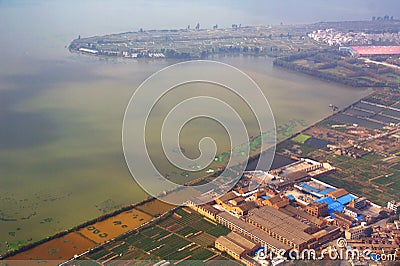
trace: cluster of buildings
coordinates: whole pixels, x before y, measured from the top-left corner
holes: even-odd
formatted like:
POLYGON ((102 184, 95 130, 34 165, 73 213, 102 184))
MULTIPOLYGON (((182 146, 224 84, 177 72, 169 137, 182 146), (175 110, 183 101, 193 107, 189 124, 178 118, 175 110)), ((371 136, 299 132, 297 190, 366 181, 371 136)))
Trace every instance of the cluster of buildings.
POLYGON ((328 144, 327 146, 335 155, 342 156, 348 156, 354 158, 354 159, 361 158, 370 153, 372 150, 361 146, 356 144, 350 145, 346 145, 346 147, 340 147, 336 145, 328 144))
MULTIPOLYGON (((381 208, 363 197, 359 198, 343 189, 330 186, 311 177, 329 173, 335 170, 331 165, 306 159, 301 159, 293 163, 267 172, 257 171, 247 172, 235 188, 226 194, 207 204, 199 205, 193 204, 189 206, 210 219, 229 228, 233 231, 226 236, 219 237, 215 242, 215 247, 248 265, 257 265, 261 263, 256 255, 259 250, 264 248, 273 254, 280 254, 294 250, 300 252, 307 249, 313 249, 320 252, 334 241, 345 234, 357 247, 370 246, 369 237, 374 239, 373 245, 377 247, 374 231, 367 224, 377 217, 381 208), (260 184, 259 188, 249 189, 249 179, 260 184)), ((395 230, 384 243, 389 243, 394 247, 399 239, 395 230)), ((390 248, 388 252, 396 252, 397 248, 390 248)))
POLYGON ((122 51, 122 56, 126 58, 136 58, 140 57, 157 58, 164 58, 166 57, 164 53, 158 52, 154 53, 147 51, 122 51))
POLYGON ((356 46, 365 45, 373 45, 379 42, 396 43, 400 43, 400 35, 398 32, 392 33, 387 32, 383 33, 377 33, 355 32, 344 32, 338 31, 332 28, 327 29, 323 29, 315 30, 307 34, 309 38, 317 42, 326 44, 330 46, 341 46, 358 45, 356 46))
POLYGON ((396 220, 392 223, 387 223, 385 227, 377 226, 366 225, 365 223, 349 229, 345 231, 345 237, 347 241, 347 245, 349 245, 360 252, 362 252, 368 249, 371 253, 381 257, 384 256, 386 257, 382 260, 391 261, 398 260, 400 255, 399 251, 400 243, 400 220, 396 220))
POLYGON ((399 214, 400 212, 400 201, 398 202, 394 200, 387 202, 387 209, 395 213, 395 214, 399 214))
POLYGON ((107 56, 121 57, 128 58, 164 58, 166 57, 164 53, 158 52, 152 52, 147 50, 141 49, 134 50, 130 49, 125 51, 121 51, 113 49, 99 49, 95 46, 90 46, 91 48, 84 47, 80 47, 80 48, 76 50, 81 53, 94 55, 107 56))

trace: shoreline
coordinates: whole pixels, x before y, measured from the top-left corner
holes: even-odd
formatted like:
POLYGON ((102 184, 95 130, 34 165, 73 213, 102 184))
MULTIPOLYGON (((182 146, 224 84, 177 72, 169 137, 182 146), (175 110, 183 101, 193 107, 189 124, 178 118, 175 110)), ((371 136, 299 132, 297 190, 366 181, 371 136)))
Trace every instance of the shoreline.
MULTIPOLYGON (((73 232, 75 232, 85 227, 107 219, 115 216, 123 212, 131 210, 139 206, 157 199, 157 198, 149 196, 149 197, 141 201, 124 206, 112 212, 90 219, 90 220, 63 231, 39 240, 35 242, 24 245, 15 250, 9 251, 4 254, 0 254, 0 260, 4 260, 30 249, 34 248, 49 241, 59 238, 73 232)), ((303 129, 279 141, 276 145, 288 140, 305 131, 319 123, 333 116, 338 113, 342 112, 350 107, 375 93, 375 90, 374 90, 362 98, 335 112, 314 122, 303 129)), ((168 211, 157 216, 153 216, 153 218, 149 221, 120 235, 117 236, 113 239, 101 244, 90 250, 88 250, 78 256, 83 255, 90 251, 95 250, 100 247, 109 242, 132 232, 138 230, 146 225, 150 224, 157 220, 166 215, 180 206, 176 206, 168 211)), ((194 185, 208 179, 220 171, 183 183, 186 185, 194 185)), ((257 160, 262 152, 261 152, 252 156, 248 158, 248 163, 252 162, 253 160, 257 160)), ((61 264, 64 264, 70 261, 76 259, 75 256, 61 264)))

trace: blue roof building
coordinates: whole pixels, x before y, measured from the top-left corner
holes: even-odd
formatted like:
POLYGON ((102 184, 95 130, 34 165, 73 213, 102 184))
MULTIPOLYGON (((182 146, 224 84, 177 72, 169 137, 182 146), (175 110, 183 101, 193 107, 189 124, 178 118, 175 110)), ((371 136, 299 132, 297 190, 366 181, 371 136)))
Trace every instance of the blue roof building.
POLYGON ((346 194, 348 195, 345 195, 341 197, 337 198, 337 202, 342 203, 340 204, 346 205, 351 202, 351 201, 356 199, 358 197, 355 197, 355 196, 351 194, 346 194))

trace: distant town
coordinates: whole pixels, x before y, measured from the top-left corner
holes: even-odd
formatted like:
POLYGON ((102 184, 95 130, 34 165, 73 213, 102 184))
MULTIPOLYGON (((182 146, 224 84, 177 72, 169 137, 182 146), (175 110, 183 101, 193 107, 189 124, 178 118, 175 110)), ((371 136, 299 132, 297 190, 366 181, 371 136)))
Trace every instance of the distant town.
POLYGON ((318 77, 325 80, 332 81, 355 87, 386 87, 397 88, 400 83, 400 36, 399 32, 400 22, 389 17, 389 19, 373 19, 369 21, 339 22, 326 22, 304 25, 246 26, 233 24, 231 28, 219 29, 217 24, 211 29, 202 29, 198 23, 193 30, 189 25, 186 29, 168 30, 141 30, 137 32, 131 32, 83 38, 80 36, 69 44, 69 51, 95 56, 124 58, 129 59, 161 59, 170 58, 182 60, 210 58, 214 55, 236 55, 269 56, 275 58, 274 65, 318 77))
MULTIPOLYGON (((70 51, 87 55, 125 58, 129 60, 175 58, 181 59, 206 58, 215 54, 270 56, 276 58, 273 65, 356 87, 370 87, 375 90, 366 97, 341 110, 331 103, 332 115, 312 125, 277 144, 275 158, 270 169, 255 168, 251 162, 232 191, 205 204, 198 205, 195 197, 184 206, 173 206, 154 198, 115 211, 44 240, 11 251, 4 256, 5 260, 52 260, 71 265, 98 264, 111 264, 117 261, 134 261, 143 265, 201 265, 207 263, 219 265, 222 261, 235 260, 246 265, 277 265, 302 260, 322 260, 317 263, 329 265, 330 260, 345 260, 354 265, 367 265, 372 261, 377 265, 398 265, 400 258, 400 71, 400 22, 388 16, 373 18, 369 21, 319 23, 307 25, 245 26, 234 24, 230 29, 219 29, 217 24, 211 29, 202 29, 200 24, 180 30, 150 30, 76 39, 69 46, 70 51), (259 186, 251 189, 251 182, 256 182, 259 186)), ((167 192, 167 197, 180 191, 167 192)), ((205 192, 200 197, 208 197, 205 192)))

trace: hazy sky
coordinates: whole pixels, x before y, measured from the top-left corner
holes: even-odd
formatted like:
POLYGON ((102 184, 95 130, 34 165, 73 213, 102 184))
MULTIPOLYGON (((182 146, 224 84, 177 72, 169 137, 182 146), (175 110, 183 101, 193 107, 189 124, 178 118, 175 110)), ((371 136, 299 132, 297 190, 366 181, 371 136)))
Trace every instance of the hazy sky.
POLYGON ((21 22, 31 19, 47 19, 48 23, 62 21, 74 24, 80 22, 83 31, 92 29, 102 25, 106 28, 137 29, 141 27, 146 28, 165 28, 169 27, 182 28, 186 25, 199 22, 206 28, 216 23, 222 26, 229 26, 233 23, 250 24, 304 23, 324 21, 369 19, 373 16, 382 16, 386 15, 400 17, 400 1, 396 0, 277 0, 255 0, 251 1, 225 0, 218 1, 212 0, 193 0, 189 1, 179 0, 158 0, 154 1, 144 0, 85 0, 81 1, 41 0, 0 0, 0 12, 12 9, 20 9, 14 15, 19 16, 21 22), (30 11, 24 15, 25 8, 30 11), (116 23, 120 27, 115 27, 116 23))
POLYGON ((210 28, 217 23, 221 27, 229 27, 233 24, 254 25, 309 23, 323 21, 354 20, 369 20, 373 16, 381 16, 388 15, 400 19, 400 1, 396 0, 292 0, 253 0, 249 1, 239 0, 153 0, 85 0, 81 1, 51 0, 0 0, 0 51, 6 51, 6 57, 10 51, 9 46, 13 50, 40 53, 39 47, 48 51, 53 47, 64 46, 79 35, 83 37, 130 31, 136 31, 140 28, 149 29, 160 29, 183 28, 190 24, 193 28, 199 22, 202 28, 210 28))

